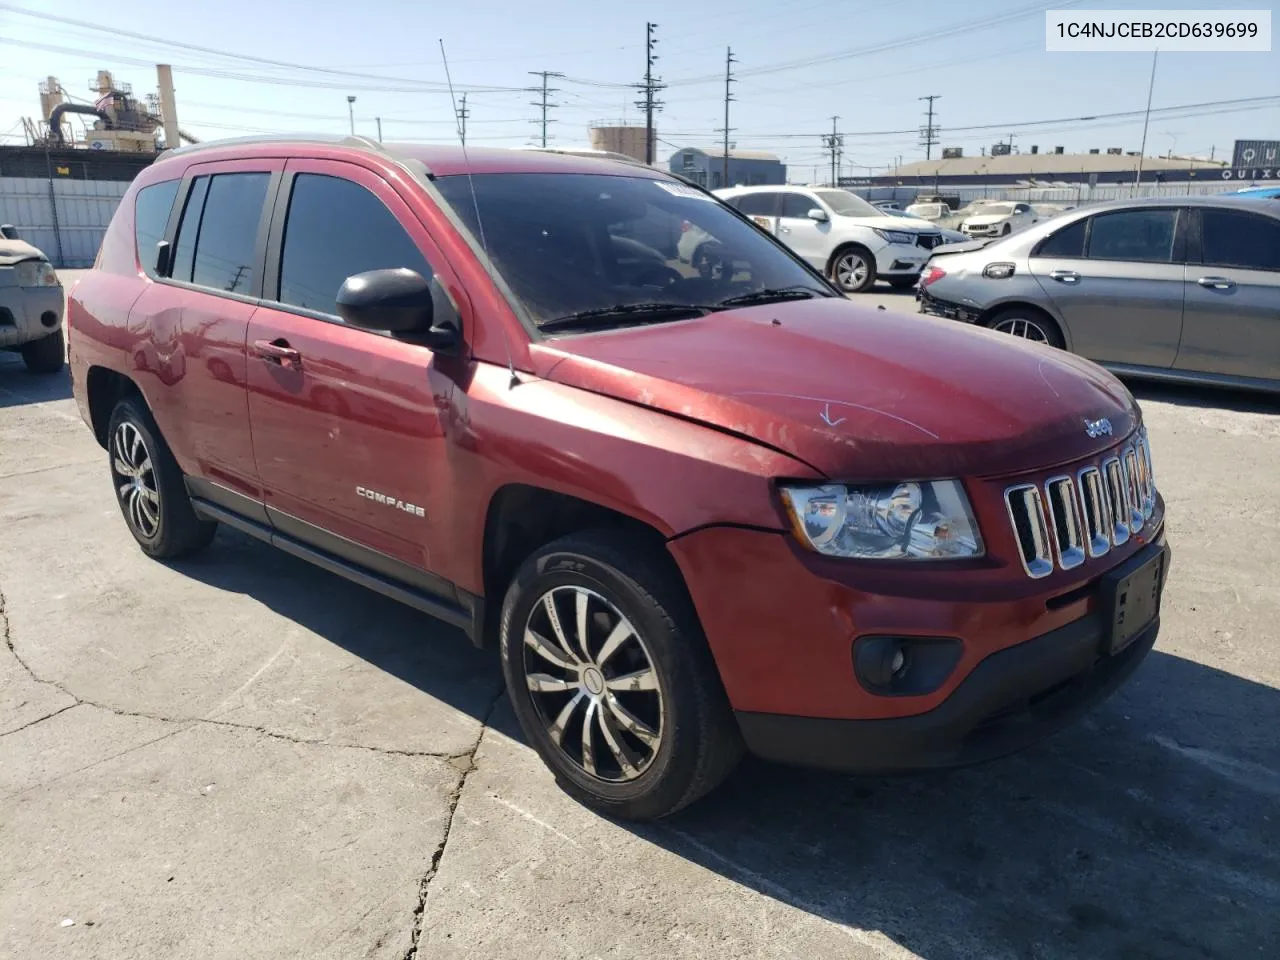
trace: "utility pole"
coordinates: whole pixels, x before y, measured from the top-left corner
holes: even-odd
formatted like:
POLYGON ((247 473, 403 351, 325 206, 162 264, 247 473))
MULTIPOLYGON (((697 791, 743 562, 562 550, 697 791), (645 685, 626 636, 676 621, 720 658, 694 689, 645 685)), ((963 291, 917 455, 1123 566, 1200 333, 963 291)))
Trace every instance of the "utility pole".
POLYGON ((348 95, 346 99, 347 99, 349 110, 350 132, 353 137, 355 135, 354 122, 354 104, 357 98, 353 95, 348 95))
POLYGON ((736 82, 732 76, 732 65, 737 62, 732 53, 731 48, 727 48, 725 82, 724 113, 723 142, 722 185, 725 189, 730 186, 729 177, 729 153, 730 133, 734 128, 730 128, 730 103, 735 99, 732 95, 730 86, 732 82, 736 82))
POLYGON ((159 99, 163 124, 165 144, 166 149, 173 149, 179 146, 179 136, 176 104, 171 65, 165 64, 157 64, 157 74, 159 99))
POLYGON ((840 165, 843 143, 843 135, 838 132, 838 116, 832 116, 832 131, 830 135, 823 135, 824 150, 829 150, 831 154, 831 187, 838 187, 838 172, 840 165))
POLYGON ((382 129, 382 122, 381 117, 376 117, 377 137, 380 144, 383 140, 382 129))
POLYGON ((1153 58, 1147 103, 1144 122, 1142 141, 1139 153, 1135 183, 1135 196, 1140 189, 1140 185, 1146 146, 1150 114, 1158 54, 1158 48, 1153 54, 1153 58))
POLYGON ((466 129, 466 122, 469 115, 469 110, 466 105, 467 99, 467 92, 462 92, 460 99, 460 105, 457 109, 457 116, 458 132, 461 144, 465 147, 466 129))
POLYGON ((658 42, 654 35, 658 23, 646 22, 646 65, 644 82, 636 87, 643 93, 643 99, 635 102, 636 106, 644 111, 646 120, 645 159, 646 164, 653 164, 655 160, 655 135, 653 118, 655 112, 661 109, 662 103, 656 99, 656 94, 665 87, 660 78, 654 76, 654 66, 659 57, 654 51, 658 42))
POLYGON ((934 125, 934 101, 940 98, 940 95, 926 95, 918 98, 917 100, 928 101, 927 118, 927 125, 921 129, 921 138, 920 143, 926 148, 926 160, 931 160, 931 147, 939 143, 939 131, 934 125))
POLYGON ((541 90, 541 99, 531 104, 541 108, 541 145, 544 149, 547 145, 547 123, 556 121, 548 119, 548 108, 560 106, 549 101, 549 94, 558 92, 558 88, 549 88, 548 83, 549 78, 557 78, 564 77, 563 73, 548 71, 528 71, 532 75, 542 77, 541 90))

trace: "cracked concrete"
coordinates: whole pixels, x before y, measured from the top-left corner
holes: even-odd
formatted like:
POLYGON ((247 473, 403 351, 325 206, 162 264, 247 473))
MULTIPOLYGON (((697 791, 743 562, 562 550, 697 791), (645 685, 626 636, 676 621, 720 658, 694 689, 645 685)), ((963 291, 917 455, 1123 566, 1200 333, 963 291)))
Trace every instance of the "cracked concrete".
POLYGON ((1013 759, 956 774, 887 781, 846 779, 746 764, 718 794, 667 822, 640 827, 614 823, 571 802, 517 734, 493 658, 475 652, 457 632, 225 529, 201 557, 168 566, 145 559, 129 539, 105 479, 103 458, 57 379, 31 377, 0 355, 0 755, 0 957, 29 958, 477 958, 927 958, 1178 958, 1280 956, 1280 692, 1280 658, 1275 643, 1280 542, 1260 533, 1278 520, 1280 404, 1210 393, 1140 389, 1170 514, 1174 560, 1160 644, 1131 684, 1077 727, 1013 759))

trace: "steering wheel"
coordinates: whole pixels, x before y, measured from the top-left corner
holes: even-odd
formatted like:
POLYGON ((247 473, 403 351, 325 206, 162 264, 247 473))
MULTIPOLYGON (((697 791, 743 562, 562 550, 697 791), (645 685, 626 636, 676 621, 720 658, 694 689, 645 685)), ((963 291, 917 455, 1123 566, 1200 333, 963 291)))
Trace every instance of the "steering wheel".
POLYGON ((668 288, 685 279, 680 273, 664 263, 644 266, 630 281, 633 285, 642 286, 652 286, 664 288, 668 288))

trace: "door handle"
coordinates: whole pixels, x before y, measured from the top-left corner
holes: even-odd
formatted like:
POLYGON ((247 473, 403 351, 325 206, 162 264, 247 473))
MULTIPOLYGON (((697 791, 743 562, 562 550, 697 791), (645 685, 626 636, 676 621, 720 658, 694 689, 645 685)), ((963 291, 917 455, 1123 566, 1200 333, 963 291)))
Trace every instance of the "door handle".
POLYGON ((278 338, 272 341, 262 340, 255 340, 252 347, 256 355, 270 362, 282 365, 296 366, 301 364, 301 355, 299 351, 289 346, 288 341, 283 338, 278 338))
POLYGON ((1196 282, 1202 287, 1221 290, 1227 290, 1235 288, 1235 282, 1228 278, 1215 276, 1200 277, 1196 282))
POLYGON ((1077 272, 1069 270, 1054 270, 1049 273, 1050 278, 1056 281, 1068 284, 1072 284, 1076 283, 1080 280, 1080 276, 1077 272))
POLYGON ((779 224, 778 228, 778 232, 783 233, 787 233, 791 232, 791 228, 784 225, 779 224))

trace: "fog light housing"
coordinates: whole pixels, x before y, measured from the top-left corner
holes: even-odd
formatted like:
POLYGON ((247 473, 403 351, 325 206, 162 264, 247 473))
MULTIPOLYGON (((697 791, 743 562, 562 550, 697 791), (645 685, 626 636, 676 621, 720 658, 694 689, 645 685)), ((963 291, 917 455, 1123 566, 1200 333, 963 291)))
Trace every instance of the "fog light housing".
POLYGON ((941 687, 959 662, 963 649, 961 641, 955 638, 925 637, 901 637, 879 635, 859 637, 853 644, 852 655, 854 671, 859 683, 871 693, 883 696, 916 696, 929 694, 941 687))

